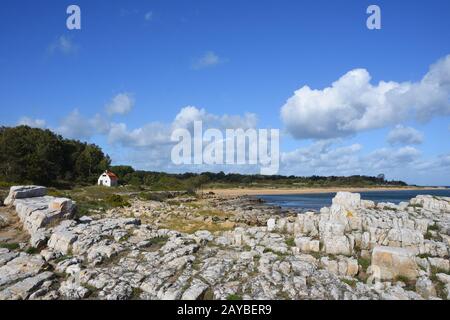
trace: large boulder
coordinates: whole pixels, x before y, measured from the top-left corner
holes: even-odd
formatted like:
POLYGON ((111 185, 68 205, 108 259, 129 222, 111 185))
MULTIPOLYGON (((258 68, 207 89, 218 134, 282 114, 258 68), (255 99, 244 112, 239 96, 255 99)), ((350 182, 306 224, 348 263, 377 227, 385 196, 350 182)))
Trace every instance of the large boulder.
POLYGON ((65 219, 70 219, 73 215, 75 213, 76 207, 75 203, 71 200, 66 198, 57 198, 49 196, 45 196, 41 197, 37 197, 22 199, 16 199, 13 204, 14 204, 17 213, 24 226, 24 229, 31 233, 35 232, 39 229, 51 224, 57 221, 65 219))
POLYGON ((417 206, 422 207, 427 210, 435 212, 443 212, 450 213, 450 197, 436 197, 429 195, 420 195, 410 200, 410 204, 414 206, 417 206))
POLYGON ((20 199, 37 197, 41 197, 46 195, 47 193, 47 188, 42 186, 37 186, 31 185, 33 186, 12 186, 9 193, 7 197, 4 201, 4 205, 12 205, 15 199, 20 199))
POLYGON ((346 209, 357 209, 361 207, 361 197, 359 193, 342 192, 338 192, 334 198, 332 200, 332 205, 337 205, 341 206, 346 209))
POLYGON ((395 247, 378 246, 373 249, 372 256, 372 263, 370 267, 374 277, 380 280, 393 280, 400 276, 405 277, 412 280, 417 278, 419 273, 414 254, 411 250, 395 247))

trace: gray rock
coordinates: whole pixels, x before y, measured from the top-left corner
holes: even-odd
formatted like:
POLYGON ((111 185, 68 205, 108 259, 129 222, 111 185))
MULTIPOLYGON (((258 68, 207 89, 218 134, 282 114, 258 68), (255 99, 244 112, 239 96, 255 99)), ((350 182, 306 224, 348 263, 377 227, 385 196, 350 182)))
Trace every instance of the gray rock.
POLYGON ((0 267, 0 287, 8 284, 38 274, 44 266, 45 262, 40 255, 32 255, 22 254, 11 260, 4 265, 0 267))
POLYGON ((47 271, 39 274, 35 276, 27 278, 24 280, 20 281, 0 292, 0 300, 15 300, 19 299, 24 300, 28 298, 31 293, 39 288, 41 284, 50 279, 54 276, 52 272, 47 271))
POLYGON ((83 299, 86 298, 89 294, 89 290, 86 288, 77 283, 76 282, 74 278, 70 278, 65 281, 61 283, 61 285, 59 289, 60 294, 65 298, 71 300, 83 299))
POLYGON ((209 286, 203 282, 197 279, 194 279, 191 285, 183 294, 181 298, 181 300, 196 300, 198 299, 205 293, 209 286))
POLYGON ((41 197, 47 194, 47 190, 45 187, 41 186, 15 186, 11 187, 8 195, 4 202, 5 205, 12 205, 15 199, 19 199, 37 197, 41 197))

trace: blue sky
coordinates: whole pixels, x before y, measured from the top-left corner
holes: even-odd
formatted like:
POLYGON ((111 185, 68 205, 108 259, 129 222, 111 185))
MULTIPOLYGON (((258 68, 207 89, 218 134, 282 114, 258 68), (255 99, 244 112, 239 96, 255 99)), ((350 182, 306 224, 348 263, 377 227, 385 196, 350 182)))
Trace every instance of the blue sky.
MULTIPOLYGON (((311 175, 385 174, 390 179, 402 179, 410 183, 450 185, 450 57, 450 2, 445 0, 423 1, 268 1, 193 1, 63 1, 59 0, 25 1, 3 0, 0 5, 0 96, 1 110, 0 125, 15 125, 20 123, 49 128, 67 137, 97 143, 110 154, 115 164, 130 164, 140 169, 178 171, 218 170, 206 166, 177 168, 170 164, 167 131, 177 117, 212 119, 224 125, 224 115, 234 115, 245 127, 278 128, 282 131, 282 160, 280 172, 284 174, 311 175), (82 30, 66 29, 66 9, 72 3, 81 7, 82 30), (366 9, 372 3, 381 7, 382 30, 366 29, 366 9), (386 93, 379 85, 379 81, 392 82, 394 94, 386 93), (341 81, 330 95, 325 89, 347 74, 347 82, 341 81), (295 97, 294 92, 307 85, 311 92, 303 91, 295 97), (316 97, 310 96, 312 90, 319 90, 316 97)), ((222 169, 229 172, 254 170, 230 166, 222 169)))

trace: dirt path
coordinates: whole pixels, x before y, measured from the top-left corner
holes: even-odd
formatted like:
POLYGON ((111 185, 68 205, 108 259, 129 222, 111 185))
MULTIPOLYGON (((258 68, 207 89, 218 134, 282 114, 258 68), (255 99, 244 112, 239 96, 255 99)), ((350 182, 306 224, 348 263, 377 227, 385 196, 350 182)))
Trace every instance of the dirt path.
POLYGON ((0 244, 11 243, 17 243, 28 242, 30 236, 22 229, 22 225, 14 209, 2 206, 0 209, 0 218, 3 222, 0 226, 0 244))

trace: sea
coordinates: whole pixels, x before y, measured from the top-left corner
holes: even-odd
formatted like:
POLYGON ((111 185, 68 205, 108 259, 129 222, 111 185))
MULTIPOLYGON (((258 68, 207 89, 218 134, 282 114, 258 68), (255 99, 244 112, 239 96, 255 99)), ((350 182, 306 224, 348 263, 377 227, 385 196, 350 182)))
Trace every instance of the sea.
MULTIPOLYGON (((277 195, 261 195, 257 197, 267 202, 266 204, 288 209, 294 209, 300 211, 312 210, 319 211, 322 207, 331 206, 332 199, 337 193, 316 193, 312 194, 299 194, 277 195)), ((381 202, 388 202, 396 204, 406 201, 406 202, 418 195, 430 195, 435 196, 450 197, 450 188, 445 189, 421 190, 400 190, 378 191, 372 191, 360 192, 362 199, 375 201, 376 203, 381 202)))

